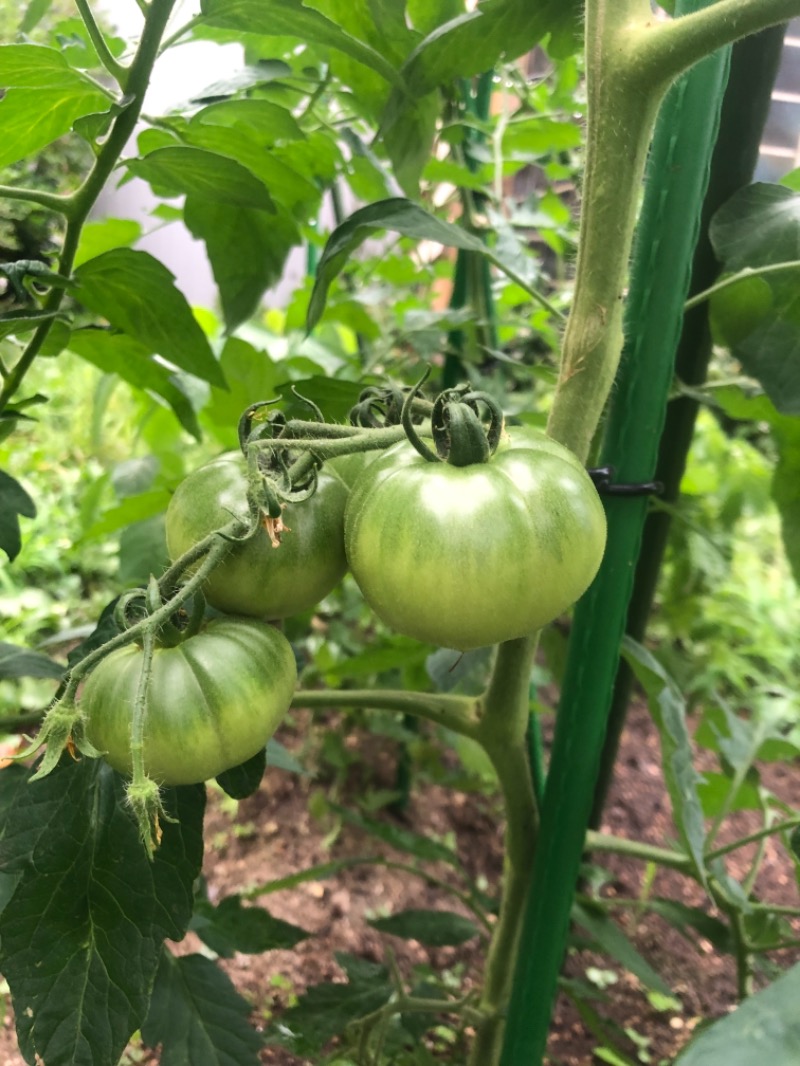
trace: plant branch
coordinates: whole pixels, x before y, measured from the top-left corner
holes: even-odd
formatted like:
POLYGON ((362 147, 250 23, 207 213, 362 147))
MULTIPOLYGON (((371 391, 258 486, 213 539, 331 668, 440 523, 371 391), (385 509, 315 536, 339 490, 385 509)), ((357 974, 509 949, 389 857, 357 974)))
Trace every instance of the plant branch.
POLYGON ((706 301, 716 294, 736 284, 745 279, 789 271, 800 270, 800 260, 795 260, 754 268, 746 268, 717 282, 712 286, 690 298, 684 305, 684 311, 688 311, 706 301))
POLYGON ((586 836, 586 847, 588 851, 609 852, 679 870, 691 875, 692 869, 691 859, 683 853, 670 849, 666 849, 644 843, 589 830, 586 836))
POLYGON ((644 89, 658 83, 665 86, 707 55, 744 37, 800 15, 800 0, 718 0, 705 8, 675 19, 663 22, 650 21, 646 24, 631 28, 624 42, 627 68, 644 89))
POLYGON ((301 690, 296 691, 292 701, 292 707, 313 709, 339 707, 354 707, 367 709, 396 711, 421 717, 467 737, 476 738, 479 730, 477 701, 467 697, 409 692, 402 690, 301 690))
POLYGON ((766 826, 734 841, 719 847, 706 854, 706 862, 710 863, 719 858, 753 842, 759 841, 763 838, 794 828, 800 824, 800 815, 770 826, 766 826))
POLYGON ((0 198, 31 202, 64 216, 69 217, 71 210, 71 203, 70 198, 39 190, 12 186, 0 185, 0 198))
POLYGON ((129 73, 129 68, 119 63, 110 51, 104 36, 99 27, 87 0, 75 0, 76 6, 89 36, 103 66, 114 79, 123 90, 129 73))

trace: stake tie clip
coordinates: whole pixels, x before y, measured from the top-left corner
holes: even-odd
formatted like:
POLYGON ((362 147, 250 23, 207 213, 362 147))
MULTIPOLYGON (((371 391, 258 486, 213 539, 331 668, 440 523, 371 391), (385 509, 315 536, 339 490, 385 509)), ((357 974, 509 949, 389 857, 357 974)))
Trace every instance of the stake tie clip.
POLYGON ((647 482, 633 483, 613 483, 615 469, 611 466, 588 469, 589 475, 592 479, 599 494, 607 496, 635 497, 649 495, 661 495, 665 489, 663 483, 655 480, 647 482))

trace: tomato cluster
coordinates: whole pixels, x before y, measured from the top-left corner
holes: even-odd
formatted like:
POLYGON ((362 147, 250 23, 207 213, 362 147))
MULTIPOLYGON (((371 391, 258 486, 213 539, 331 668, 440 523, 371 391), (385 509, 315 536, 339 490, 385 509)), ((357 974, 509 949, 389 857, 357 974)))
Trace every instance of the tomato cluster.
MULTIPOLYGON (((368 463, 362 453, 324 464, 315 491, 306 501, 286 503, 281 516, 284 532, 278 544, 264 528, 245 541, 235 543, 202 587, 209 604, 225 614, 175 646, 155 648, 149 680, 143 758, 147 774, 162 784, 175 785, 205 780, 244 762, 262 748, 288 709, 296 681, 295 657, 285 637, 268 622, 312 608, 335 587, 348 565, 371 608, 399 634, 462 651, 531 634, 560 614, 584 592, 599 567, 607 535, 603 508, 591 479, 574 455, 539 431, 511 429, 488 460, 459 466, 427 459, 404 440, 368 463)), ((191 474, 177 489, 166 516, 168 547, 173 560, 234 518, 248 520, 246 460, 238 453, 219 458, 191 474)), ((140 691, 144 652, 133 643, 110 654, 91 673, 81 698, 89 739, 118 771, 131 773, 131 711, 140 691)))

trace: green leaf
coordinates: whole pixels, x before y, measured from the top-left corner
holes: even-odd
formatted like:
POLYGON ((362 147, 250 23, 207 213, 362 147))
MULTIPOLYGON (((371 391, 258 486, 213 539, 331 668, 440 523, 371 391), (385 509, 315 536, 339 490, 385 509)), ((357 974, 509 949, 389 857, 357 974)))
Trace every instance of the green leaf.
POLYGON ((348 983, 326 982, 310 987, 300 998, 297 1004, 282 1015, 280 1041, 302 1056, 319 1052, 332 1037, 342 1033, 349 1024, 379 1009, 389 1000, 394 991, 385 967, 339 953, 335 958, 348 974, 348 983))
POLYGON ((15 559, 21 548, 21 536, 18 515, 33 519, 36 515, 36 508, 32 499, 18 481, 0 469, 0 549, 6 553, 10 562, 15 559))
POLYGON ((706 834, 702 807, 698 795, 699 776, 693 765, 691 743, 686 723, 686 710, 685 703, 674 682, 653 656, 640 644, 626 636, 623 640, 622 653, 645 691, 651 713, 659 732, 662 750, 662 764, 665 780, 671 801, 673 818, 685 849, 692 858, 695 871, 705 887, 706 881, 704 854, 706 834))
POLYGON ((205 1066, 258 1066, 262 1039, 249 1024, 250 1005, 236 991, 227 976, 210 960, 195 954, 178 958, 163 950, 147 1018, 142 1028, 142 1039, 150 1047, 161 1046, 160 1066, 186 1066, 190 1063, 205 1066))
POLYGON ((643 905, 660 916, 688 939, 687 929, 693 929, 712 944, 719 951, 730 954, 736 949, 730 928, 725 922, 708 914, 699 907, 692 907, 675 900, 655 898, 649 898, 643 905))
POLYGON ((190 126, 207 125, 229 127, 241 130, 252 136, 256 136, 259 144, 269 148, 279 141, 304 140, 306 135, 291 112, 286 108, 270 101, 259 99, 233 99, 210 104, 192 117, 190 126))
POLYGON ((464 0, 408 0, 407 5, 408 16, 415 29, 427 34, 439 26, 455 18, 464 13, 464 0))
POLYGON ((800 998, 800 965, 796 965, 767 988, 748 998, 733 1012, 704 1030, 676 1060, 675 1066, 750 1066, 757 1062, 767 1062, 772 1066, 795 1066, 800 1059, 800 1014, 797 1010, 797 1003, 800 998))
POLYGON ((122 499, 119 504, 110 508, 95 522, 86 531, 81 538, 81 542, 102 537, 115 532, 136 522, 140 522, 165 512, 172 496, 165 487, 122 499))
POLYGON ((145 587, 151 575, 158 576, 170 563, 166 542, 165 519, 163 514, 157 514, 143 520, 134 522, 123 529, 120 535, 119 548, 119 566, 118 575, 121 584, 128 587, 145 587))
POLYGON ((434 910, 417 910, 411 909, 395 913, 388 917, 369 920, 368 924, 379 931, 405 939, 413 939, 426 946, 434 947, 457 946, 479 935, 479 930, 472 921, 454 912, 434 910))
POLYGON ((273 917, 266 909, 254 906, 243 906, 240 895, 227 896, 216 908, 207 902, 201 902, 196 907, 192 928, 204 942, 220 957, 231 958, 235 953, 258 954, 273 950, 291 949, 311 935, 297 926, 273 917))
MULTIPOLYGON (((712 303, 713 318, 733 353, 748 373, 759 380, 779 412, 788 415, 800 415, 800 270, 765 275, 760 279, 745 279, 745 287, 737 285, 728 298, 722 292, 712 303), (763 284, 768 284, 772 299, 765 298, 763 284)), ((738 191, 715 215, 710 226, 710 237, 725 274, 798 259, 800 243, 800 193, 780 185, 757 183, 738 191)))
POLYGON ((110 98, 87 78, 70 67, 60 51, 37 45, 21 44, 0 46, 0 67, 5 94, 0 102, 0 169, 33 155, 71 129, 79 117, 109 109, 110 98))
POLYGON ((196 195, 208 201, 271 212, 275 210, 274 203, 268 189, 249 169, 227 155, 197 147, 175 146, 159 148, 143 158, 128 160, 126 164, 130 172, 148 182, 158 194, 167 196, 196 195))
POLYGON ((108 218, 101 221, 88 222, 82 227, 73 267, 75 269, 87 261, 107 252, 122 246, 130 246, 138 240, 142 233, 142 227, 138 222, 127 219, 108 218))
POLYGON ((184 220, 191 234, 204 242, 218 289, 227 331, 231 332, 254 313, 265 291, 280 279, 291 248, 300 243, 301 237, 294 220, 282 207, 270 215, 257 210, 207 201, 195 196, 188 196, 184 206, 184 220))
POLYGON ((266 750, 266 766, 305 776, 310 776, 309 772, 285 746, 272 737, 268 742, 266 750))
POLYGON ((281 408, 288 418, 308 419, 310 408, 299 399, 298 395, 315 403, 325 413, 327 420, 335 422, 346 422, 349 411, 356 403, 363 388, 363 383, 316 375, 312 377, 300 379, 291 383, 282 383, 276 386, 275 391, 283 400, 281 408))
POLYGON ((284 372, 279 365, 272 361, 268 353, 239 338, 228 337, 220 356, 220 366, 230 386, 229 391, 212 387, 210 400, 203 410, 201 416, 203 423, 226 448, 238 448, 237 424, 243 410, 256 400, 267 399, 274 395, 276 384, 283 379, 284 372))
POLYGON ((378 51, 342 30, 338 25, 313 8, 307 6, 298 0, 202 0, 201 6, 202 20, 210 25, 267 36, 294 36, 310 44, 322 45, 343 53, 376 72, 390 84, 402 86, 402 80, 396 70, 378 51))
POLYGON ((136 250, 121 248, 106 252, 84 263, 74 274, 80 286, 78 296, 83 304, 154 353, 213 385, 225 387, 223 375, 206 338, 183 295, 174 285, 174 277, 166 267, 148 253, 136 250))
POLYGON ((251 795, 259 789, 266 767, 266 747, 262 749, 244 763, 225 771, 217 776, 216 781, 226 794, 235 799, 239 800, 251 795))
POLYGON ((15 679, 25 677, 32 677, 46 679, 59 679, 63 674, 66 667, 56 662, 48 656, 10 643, 0 642, 0 680, 15 679))
POLYGON ((602 913, 576 903, 572 910, 573 919, 587 932, 603 952, 618 962, 638 979, 645 987, 670 997, 673 993, 661 977, 641 955, 616 923, 602 913))
POLYGON ((574 38, 581 21, 582 5, 575 0, 540 0, 533 6, 526 0, 483 0, 469 13, 461 14, 431 31, 411 54, 401 70, 405 80, 414 96, 423 96, 440 86, 450 85, 456 79, 474 76, 491 69, 502 59, 507 62, 529 52, 547 33, 559 35, 560 51, 574 47, 574 38))
POLYGON ((412 198, 418 195, 420 177, 431 156, 441 105, 439 93, 434 92, 408 104, 400 110, 395 119, 387 125, 382 134, 382 139, 398 182, 404 193, 412 198))
POLYGON ((0 315, 0 339, 13 335, 19 335, 35 329, 44 322, 50 321, 57 317, 58 312, 40 312, 16 312, 0 315))
POLYGON ((381 840, 395 849, 412 855, 420 859, 433 862, 440 861, 457 868, 461 865, 457 854, 449 847, 433 839, 392 823, 357 814, 331 801, 328 806, 342 817, 344 821, 381 840))
POLYGON ((1 918, 2 970, 12 990, 20 1049, 29 1063, 36 1057, 51 1066, 108 1066, 119 1059, 131 1034, 143 1024, 164 938, 179 939, 184 935, 192 912, 194 883, 202 861, 203 786, 167 790, 163 795, 171 819, 162 823, 163 840, 152 861, 148 859, 125 801, 123 779, 101 760, 65 758, 50 775, 17 791, 7 811, 0 840, 0 868, 20 878, 1 918))
POLYGON ((84 329, 73 331, 67 346, 82 358, 106 373, 114 373, 133 386, 165 401, 173 411, 181 425, 198 441, 202 436, 193 405, 178 376, 156 360, 148 347, 125 333, 112 333, 107 330, 84 329))
POLYGON ((322 316, 329 287, 354 251, 375 232, 389 229, 416 240, 431 240, 447 246, 482 252, 486 249, 479 239, 458 226, 438 219, 420 206, 402 198, 390 198, 357 210, 330 235, 318 264, 316 277, 307 314, 307 330, 312 330, 322 316))
POLYGON ((19 24, 18 31, 23 34, 29 34, 40 22, 49 10, 52 4, 52 0, 30 0, 25 9, 23 17, 19 24))

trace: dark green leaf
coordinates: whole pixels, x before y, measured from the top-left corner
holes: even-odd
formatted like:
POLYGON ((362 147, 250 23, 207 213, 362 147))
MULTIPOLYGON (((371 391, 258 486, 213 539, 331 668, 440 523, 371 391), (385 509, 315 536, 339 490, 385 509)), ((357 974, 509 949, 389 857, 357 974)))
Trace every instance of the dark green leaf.
POLYGON ((652 898, 645 902, 647 909, 657 914, 685 936, 688 936, 687 929, 693 929, 712 944, 717 950, 726 953, 731 953, 736 949, 730 928, 725 922, 708 914, 697 907, 692 907, 675 900, 652 898))
POLYGON ((674 682, 653 656, 641 645, 626 636, 623 641, 622 653, 645 691, 650 709, 659 732, 662 751, 662 766, 672 805, 672 813, 684 847, 692 858, 696 873, 705 886, 706 882, 704 851, 706 834, 703 813, 697 790, 700 778, 693 765, 691 743, 685 719, 686 710, 684 701, 674 682))
POLYGON ((248 1022, 251 1007, 236 991, 228 978, 213 962, 199 955, 189 955, 178 958, 163 950, 147 1018, 142 1028, 142 1038, 151 1048, 161 1044, 160 1065, 168 1066, 258 1066, 262 1040, 248 1022))
POLYGON ((603 952, 618 962, 638 979, 645 987, 670 997, 673 993, 661 977, 639 953, 628 938, 613 920, 602 913, 577 903, 573 905, 572 915, 574 919, 590 936, 603 952))
MULTIPOLYGON (((800 299, 799 270, 771 274, 760 279, 746 279, 727 300, 722 292, 712 305, 712 312, 733 352, 748 373, 759 380, 780 413, 788 415, 800 415, 800 299)), ((737 192, 714 216, 709 230, 712 243, 726 273, 795 260, 800 242, 800 194, 784 186, 756 183, 737 192)))
POLYGON ((394 67, 375 49, 345 32, 335 23, 319 12, 297 0, 272 0, 268 5, 259 0, 201 0, 202 19, 208 24, 249 33, 271 36, 293 35, 310 44, 320 44, 343 53, 375 71, 390 83, 401 87, 402 81, 394 67))
POLYGON ((147 585, 150 576, 158 576, 170 563, 166 542, 164 514, 158 514, 144 520, 132 523, 121 531, 119 546, 119 580, 125 586, 142 587, 147 585))
POLYGON ((411 91, 417 96, 425 95, 437 87, 451 84, 456 79, 474 76, 492 69, 500 60, 509 61, 528 52, 548 33, 558 36, 560 52, 568 51, 576 44, 576 34, 581 21, 582 6, 574 0, 541 0, 533 6, 525 0, 483 0, 470 13, 461 14, 432 30, 411 54, 401 71, 411 91))
POLYGON ((391 198, 360 209, 353 214, 331 234, 318 264, 316 277, 307 315, 307 327, 309 331, 314 328, 323 313, 329 287, 355 249, 375 232, 388 229, 414 239, 435 241, 447 246, 482 252, 486 249, 479 239, 458 226, 438 219, 420 206, 402 198, 391 198))
POLYGON ((455 946, 462 944, 478 935, 479 931, 472 921, 454 912, 433 910, 412 910, 400 911, 386 918, 370 919, 368 924, 379 931, 405 939, 413 939, 424 945, 432 947, 455 946))
POLYGON ((280 1042, 286 1044, 299 1054, 306 1055, 318 1053, 331 1038, 343 1032, 349 1024, 379 1009, 389 1000, 394 990, 385 967, 339 953, 336 959, 348 974, 348 983, 327 982, 310 987, 294 1006, 281 1017, 281 1028, 287 1035, 281 1034, 280 1042))
POLYGON ((225 771, 217 776, 216 781, 228 796, 238 800, 245 798, 253 794, 259 787, 266 768, 266 747, 262 749, 244 763, 225 771))
POLYGON ((272 102, 261 99, 235 99, 214 103, 203 109, 192 118, 191 125, 215 125, 240 129, 251 135, 256 135, 259 143, 270 148, 278 141, 305 139, 305 134, 290 111, 286 108, 272 102))
POLYGON ((392 164, 396 178, 403 192, 412 198, 418 195, 420 177, 430 158, 442 102, 437 91, 407 104, 399 111, 396 118, 383 130, 382 139, 392 164))
POLYGON ((209 903, 197 904, 192 928, 214 952, 222 957, 231 958, 235 953, 258 954, 272 950, 290 949, 309 937, 309 933, 294 925, 273 917, 266 909, 253 906, 243 907, 240 896, 235 895, 224 898, 216 908, 209 903))
POLYGON ((433 862, 440 861, 459 868, 460 862, 456 853, 444 844, 393 823, 382 821, 354 813, 332 802, 328 805, 348 823, 377 838, 397 850, 411 854, 420 859, 433 862))
POLYGON ((55 319, 58 313, 54 312, 14 312, 0 315, 0 339, 13 335, 19 335, 30 331, 36 328, 41 324, 55 319))
POLYGON ((730 798, 731 778, 727 774, 704 771, 702 780, 698 785, 697 790, 704 814, 707 818, 714 819, 723 811, 758 810, 764 807, 757 782, 749 779, 742 782, 736 791, 734 796, 730 798))
POLYGON ((197 238, 204 242, 218 288, 227 330, 231 332, 256 311, 265 290, 280 280, 290 249, 301 241, 297 226, 287 211, 281 207, 272 215, 250 208, 211 202, 193 195, 187 198, 184 207, 184 217, 187 228, 197 238))
POLYGON ((82 303, 106 319, 116 328, 128 334, 150 351, 210 383, 221 387, 225 385, 222 373, 205 336, 185 298, 174 284, 174 277, 166 267, 146 252, 122 248, 107 252, 85 263, 74 274, 80 284, 79 297, 82 303))
POLYGON ((167 403, 183 427, 197 439, 201 439, 201 432, 193 405, 178 376, 154 358, 150 348, 127 334, 98 329, 80 329, 72 332, 67 346, 82 358, 106 373, 114 373, 133 386, 159 398, 167 403))
POLYGON ((56 679, 61 677, 66 667, 56 662, 48 656, 10 643, 0 642, 0 680, 13 679, 24 677, 47 678, 56 679))
POLYGON ((275 391, 284 399, 280 409, 290 418, 308 419, 310 408, 299 399, 298 395, 314 403, 322 410, 329 421, 336 422, 345 422, 350 410, 355 404, 363 388, 363 383, 331 378, 318 375, 313 377, 300 379, 291 383, 284 383, 277 385, 275 391))
POLYGON ((800 1014, 797 1010, 797 1003, 800 998, 800 965, 796 965, 767 988, 745 1000, 733 1013, 722 1018, 700 1034, 676 1060, 675 1066, 750 1066, 757 1062, 767 1062, 772 1066, 795 1066, 800 1059, 800 1014))
POLYGON ((11 562, 18 555, 21 548, 21 536, 18 515, 33 519, 37 513, 32 499, 18 481, 0 469, 0 549, 6 553, 11 562))
POLYGON ((83 658, 121 632, 114 616, 119 597, 114 597, 103 609, 98 619, 97 624, 92 632, 80 643, 69 652, 67 658, 69 666, 73 666, 83 658))
POLYGON ((18 790, 8 810, 0 843, 0 865, 6 873, 19 874, 19 883, 0 920, 3 971, 12 990, 20 1048, 29 1063, 37 1056, 49 1066, 104 1066, 117 1061, 131 1035, 143 1021, 164 938, 181 939, 188 925, 193 905, 192 887, 201 865, 204 788, 197 786, 165 791, 164 799, 173 820, 163 822, 163 840, 152 862, 147 857, 124 797, 124 781, 101 760, 65 758, 50 775, 18 790))
POLYGON ((266 766, 305 776, 310 774, 287 748, 272 737, 268 742, 266 749, 266 766))
POLYGON ((143 158, 127 160, 129 171, 148 182, 159 194, 169 196, 196 195, 210 201, 269 212, 274 211, 274 203, 266 187, 249 169, 225 155, 195 147, 177 146, 159 148, 143 158))

